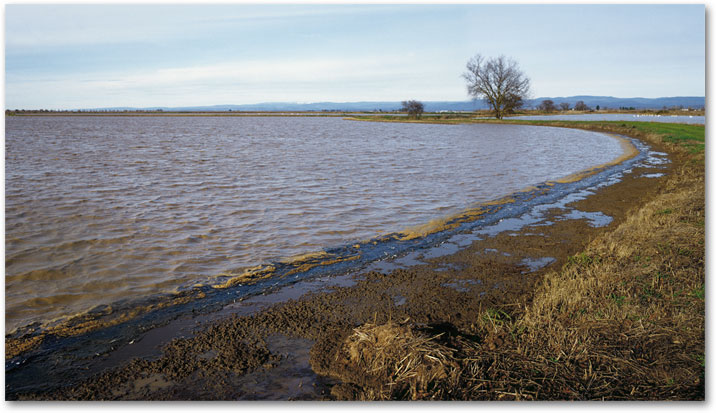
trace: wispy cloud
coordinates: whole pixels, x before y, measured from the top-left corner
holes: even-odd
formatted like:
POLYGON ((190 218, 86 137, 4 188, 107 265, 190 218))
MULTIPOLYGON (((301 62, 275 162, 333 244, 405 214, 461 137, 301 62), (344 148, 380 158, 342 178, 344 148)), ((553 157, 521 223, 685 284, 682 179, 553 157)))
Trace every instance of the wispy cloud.
POLYGON ((389 59, 384 58, 367 57, 358 59, 332 59, 326 58, 299 60, 279 60, 239 61, 210 65, 159 69, 153 72, 130 75, 123 78, 120 83, 141 87, 163 85, 220 83, 229 84, 233 81, 243 82, 286 83, 348 81, 379 76, 388 77, 404 72, 406 63, 404 59, 394 58, 389 59))
MULTIPOLYGON (((81 46, 107 44, 147 42, 169 39, 189 38, 198 34, 216 32, 226 28, 245 28, 279 26, 297 19, 308 18, 328 19, 346 15, 355 16, 367 13, 375 13, 377 9, 358 5, 338 6, 324 5, 320 6, 290 5, 257 6, 247 5, 237 6, 217 5, 72 5, 7 5, 6 10, 6 48, 19 49, 31 47, 44 47, 81 46)), ((381 11, 386 12, 390 7, 382 6, 381 11)))
MULTIPOLYGON (((187 105, 225 103, 248 103, 260 101, 276 101, 373 100, 395 100, 395 89, 405 89, 412 97, 429 98, 439 98, 440 94, 444 95, 444 87, 425 81, 422 74, 411 73, 411 68, 417 67, 416 56, 409 54, 399 56, 372 56, 344 59, 317 58, 313 59, 277 59, 227 62, 218 64, 163 68, 149 71, 140 71, 131 73, 77 74, 70 76, 46 77, 42 80, 15 78, 7 87, 8 100, 22 99, 29 101, 34 93, 45 95, 49 90, 54 95, 66 96, 63 102, 56 102, 53 107, 74 107, 72 100, 76 99, 78 104, 89 96, 98 97, 92 106, 128 106, 187 105)), ((456 93, 463 93, 461 84, 457 83, 456 93)))

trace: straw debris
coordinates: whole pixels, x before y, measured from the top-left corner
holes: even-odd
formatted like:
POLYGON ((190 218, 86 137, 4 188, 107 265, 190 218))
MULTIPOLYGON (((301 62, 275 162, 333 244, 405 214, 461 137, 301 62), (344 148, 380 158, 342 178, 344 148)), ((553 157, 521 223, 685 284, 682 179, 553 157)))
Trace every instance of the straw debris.
POLYGON ((321 368, 314 352, 312 362, 313 370, 321 370, 323 374, 330 375, 342 379, 345 385, 333 387, 332 392, 336 397, 366 400, 380 400, 403 399, 416 400, 445 398, 441 389, 453 387, 449 384, 457 377, 458 366, 455 360, 455 349, 443 344, 443 333, 431 335, 412 328, 408 325, 391 321, 381 325, 370 323, 355 328, 328 357, 328 364, 321 368))

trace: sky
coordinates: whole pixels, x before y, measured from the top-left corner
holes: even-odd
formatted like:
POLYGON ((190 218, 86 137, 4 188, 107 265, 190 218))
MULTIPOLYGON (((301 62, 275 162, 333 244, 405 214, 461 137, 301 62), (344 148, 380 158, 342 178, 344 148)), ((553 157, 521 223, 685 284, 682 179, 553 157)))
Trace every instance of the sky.
POLYGON ((705 5, 574 5, 396 4, 158 5, 129 4, 111 5, 5 4, 5 106, 9 109, 66 109, 116 107, 189 106, 275 102, 335 102, 425 100, 469 100, 463 75, 467 61, 477 53, 490 57, 504 55, 515 59, 531 81, 533 98, 587 95, 626 97, 705 96, 705 5))

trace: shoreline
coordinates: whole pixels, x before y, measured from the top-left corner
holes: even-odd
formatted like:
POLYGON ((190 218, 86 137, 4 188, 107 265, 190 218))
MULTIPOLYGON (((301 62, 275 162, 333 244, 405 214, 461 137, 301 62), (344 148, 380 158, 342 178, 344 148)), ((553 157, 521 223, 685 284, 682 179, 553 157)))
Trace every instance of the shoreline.
POLYGON ((449 215, 432 219, 427 222, 371 238, 281 259, 274 262, 260 263, 239 273, 219 275, 216 283, 205 283, 173 292, 159 293, 143 300, 126 303, 108 303, 77 313, 44 322, 38 322, 18 327, 6 333, 6 358, 13 358, 31 350, 42 342, 45 336, 71 337, 128 322, 150 312, 184 304, 190 301, 203 299, 214 290, 261 282, 307 272, 316 267, 328 267, 327 271, 335 271, 334 264, 358 260, 364 264, 367 260, 361 258, 367 247, 390 240, 409 241, 456 228, 462 224, 476 221, 484 215, 493 214, 504 205, 519 203, 515 198, 526 199, 533 198, 547 189, 551 190, 555 183, 564 184, 576 182, 640 155, 640 151, 629 138, 611 133, 602 133, 620 142, 623 153, 609 162, 594 165, 558 178, 525 187, 491 200, 474 204, 449 215))
MULTIPOLYGON (((170 398, 183 397, 175 391, 186 392, 196 388, 177 383, 197 380, 192 376, 199 372, 215 380, 227 366, 242 378, 246 372, 281 368, 281 359, 276 359, 265 343, 277 341, 268 337, 272 333, 298 337, 290 340, 313 340, 312 347, 330 345, 315 329, 331 327, 335 337, 344 335, 357 322, 364 324, 370 320, 375 323, 406 316, 418 323, 428 325, 436 319, 449 324, 458 330, 471 333, 480 317, 466 316, 467 308, 480 315, 489 303, 510 307, 509 302, 527 304, 529 295, 546 271, 568 261, 569 252, 578 253, 578 246, 613 226, 590 228, 589 220, 582 219, 576 231, 574 222, 556 220, 547 227, 554 238, 565 237, 570 240, 569 247, 554 254, 549 250, 542 253, 555 260, 530 272, 529 258, 524 251, 539 251, 545 237, 530 234, 535 228, 516 231, 519 236, 500 235, 472 241, 465 249, 438 251, 421 264, 393 269, 389 275, 374 271, 354 279, 356 285, 349 287, 338 286, 333 292, 326 292, 271 306, 254 315, 220 321, 189 339, 181 339, 170 344, 159 359, 191 374, 158 377, 163 374, 149 361, 139 361, 76 386, 60 390, 55 396, 36 394, 40 398, 170 398), (487 271, 486 263, 497 266, 499 282, 517 287, 509 292, 486 288, 482 279, 480 283, 465 274, 479 270, 487 271), (246 360, 253 360, 237 367, 228 353, 221 349, 214 357, 201 358, 208 343, 220 342, 219 349, 236 348, 237 341, 254 343, 240 349, 246 360), (153 378, 146 389, 127 388, 127 392, 114 396, 102 391, 98 384, 114 383, 115 387, 134 382, 143 374, 153 378), (400 306, 372 283, 391 288, 405 287, 407 281, 423 285, 405 291, 404 301, 400 306), (473 255, 485 255, 486 249, 506 252, 517 239, 530 241, 510 253, 513 259, 503 258, 489 254, 478 259, 466 258, 464 251, 471 250, 473 255), (460 303, 463 308, 459 312, 436 308, 435 302, 460 303), (435 280, 449 276, 461 280, 456 288, 444 286, 435 280), (466 299, 464 290, 482 289, 480 299, 466 299), (374 303, 357 303, 358 291, 376 299, 374 303), (318 319, 320 326, 306 325, 306 314, 318 319), (184 348, 183 361, 172 349, 184 348), (361 308, 346 307, 344 303, 352 301, 361 308), (217 333, 227 334, 229 338, 220 339, 217 333), (339 300, 326 300, 331 295, 339 300), (344 302, 340 305, 329 305, 336 302, 344 302)), ((614 190, 620 183, 597 190, 603 194, 617 191, 617 195, 602 195, 605 199, 623 197, 631 199, 630 204, 642 204, 641 195, 652 194, 656 182, 663 178, 633 178, 629 184, 621 182, 623 190, 614 190)), ((576 204, 588 206, 572 209, 613 213, 614 221, 625 220, 625 212, 607 204, 590 199, 591 195, 581 200, 575 200, 576 204)), ((311 359, 313 370, 321 370, 322 361, 311 359)), ((553 214, 544 218, 554 219, 560 215, 553 214)), ((226 398, 230 389, 223 389, 226 398)))
MULTIPOLYGON (((407 112, 393 111, 309 110, 228 110, 204 111, 178 110, 144 110, 140 109, 126 110, 89 110, 75 109, 59 110, 27 109, 11 110, 7 109, 5 115, 12 116, 190 116, 201 115, 210 116, 214 115, 221 116, 291 115, 296 116, 310 115, 327 116, 342 116, 354 114, 362 116, 407 116, 407 112)), ((705 109, 694 109, 686 111, 680 110, 647 109, 629 110, 607 109, 597 111, 593 110, 581 111, 572 110, 547 112, 536 110, 523 111, 506 115, 505 119, 518 116, 560 116, 594 114, 608 114, 631 115, 662 117, 679 116, 705 116, 705 109)), ((441 117, 447 116, 471 118, 475 116, 490 116, 493 111, 486 109, 481 110, 436 112, 424 112, 424 116, 441 117)))

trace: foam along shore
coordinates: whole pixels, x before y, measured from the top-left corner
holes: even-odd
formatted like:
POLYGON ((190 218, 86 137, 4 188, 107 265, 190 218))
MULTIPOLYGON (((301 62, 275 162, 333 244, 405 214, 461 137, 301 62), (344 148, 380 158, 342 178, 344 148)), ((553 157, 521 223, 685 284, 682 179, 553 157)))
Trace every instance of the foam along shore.
POLYGON ((703 252, 703 154, 692 152, 699 139, 663 142, 663 135, 651 134, 646 126, 595 124, 579 126, 637 137, 669 153, 672 161, 657 179, 642 176, 647 168, 637 167, 616 184, 597 188, 594 194, 566 205, 572 210, 600 212, 613 218, 607 226, 592 226, 584 219, 568 220, 564 209, 547 210, 538 218, 523 217, 526 224, 516 230, 477 236, 461 249, 442 255, 418 250, 412 267, 385 260, 390 270, 365 272, 354 276, 354 285, 337 288, 270 306, 256 313, 220 320, 190 337, 172 341, 155 360, 140 359, 90 377, 77 376, 62 388, 9 393, 9 398, 70 399, 211 399, 251 398, 262 392, 246 383, 259 377, 268 384, 301 370, 301 384, 274 393, 280 398, 327 398, 370 399, 401 398, 495 399, 508 398, 568 399, 575 398, 703 398, 703 366, 703 252), (613 386, 615 373, 604 360, 641 345, 637 358, 625 356, 617 365, 630 375, 613 386), (689 331, 673 331, 678 343, 658 341, 666 329, 675 329, 675 322, 685 321, 689 331), (681 314, 678 320, 650 316, 651 305, 681 314), (659 373, 675 368, 673 377, 663 379, 651 365, 641 360, 656 360, 659 373), (597 282, 579 293, 580 282, 597 282), (381 353, 364 343, 380 343, 381 353), (577 338, 580 346, 567 347, 568 341, 577 338), (412 360, 413 369, 406 373, 405 360, 412 360), (680 236, 665 244, 674 235, 660 230, 676 231, 680 236), (689 271, 689 285, 679 271, 689 271), (684 287, 679 296, 673 296, 676 287, 684 287), (529 266, 529 262, 544 262, 544 266, 529 266), (297 359, 292 350, 307 356, 297 359), (605 332, 592 338, 590 331, 605 332), (383 359, 383 369, 373 369, 383 359), (608 268, 611 279, 602 277, 608 268), (676 189, 680 197, 668 196, 676 189), (310 355, 310 370, 304 371, 310 355))

